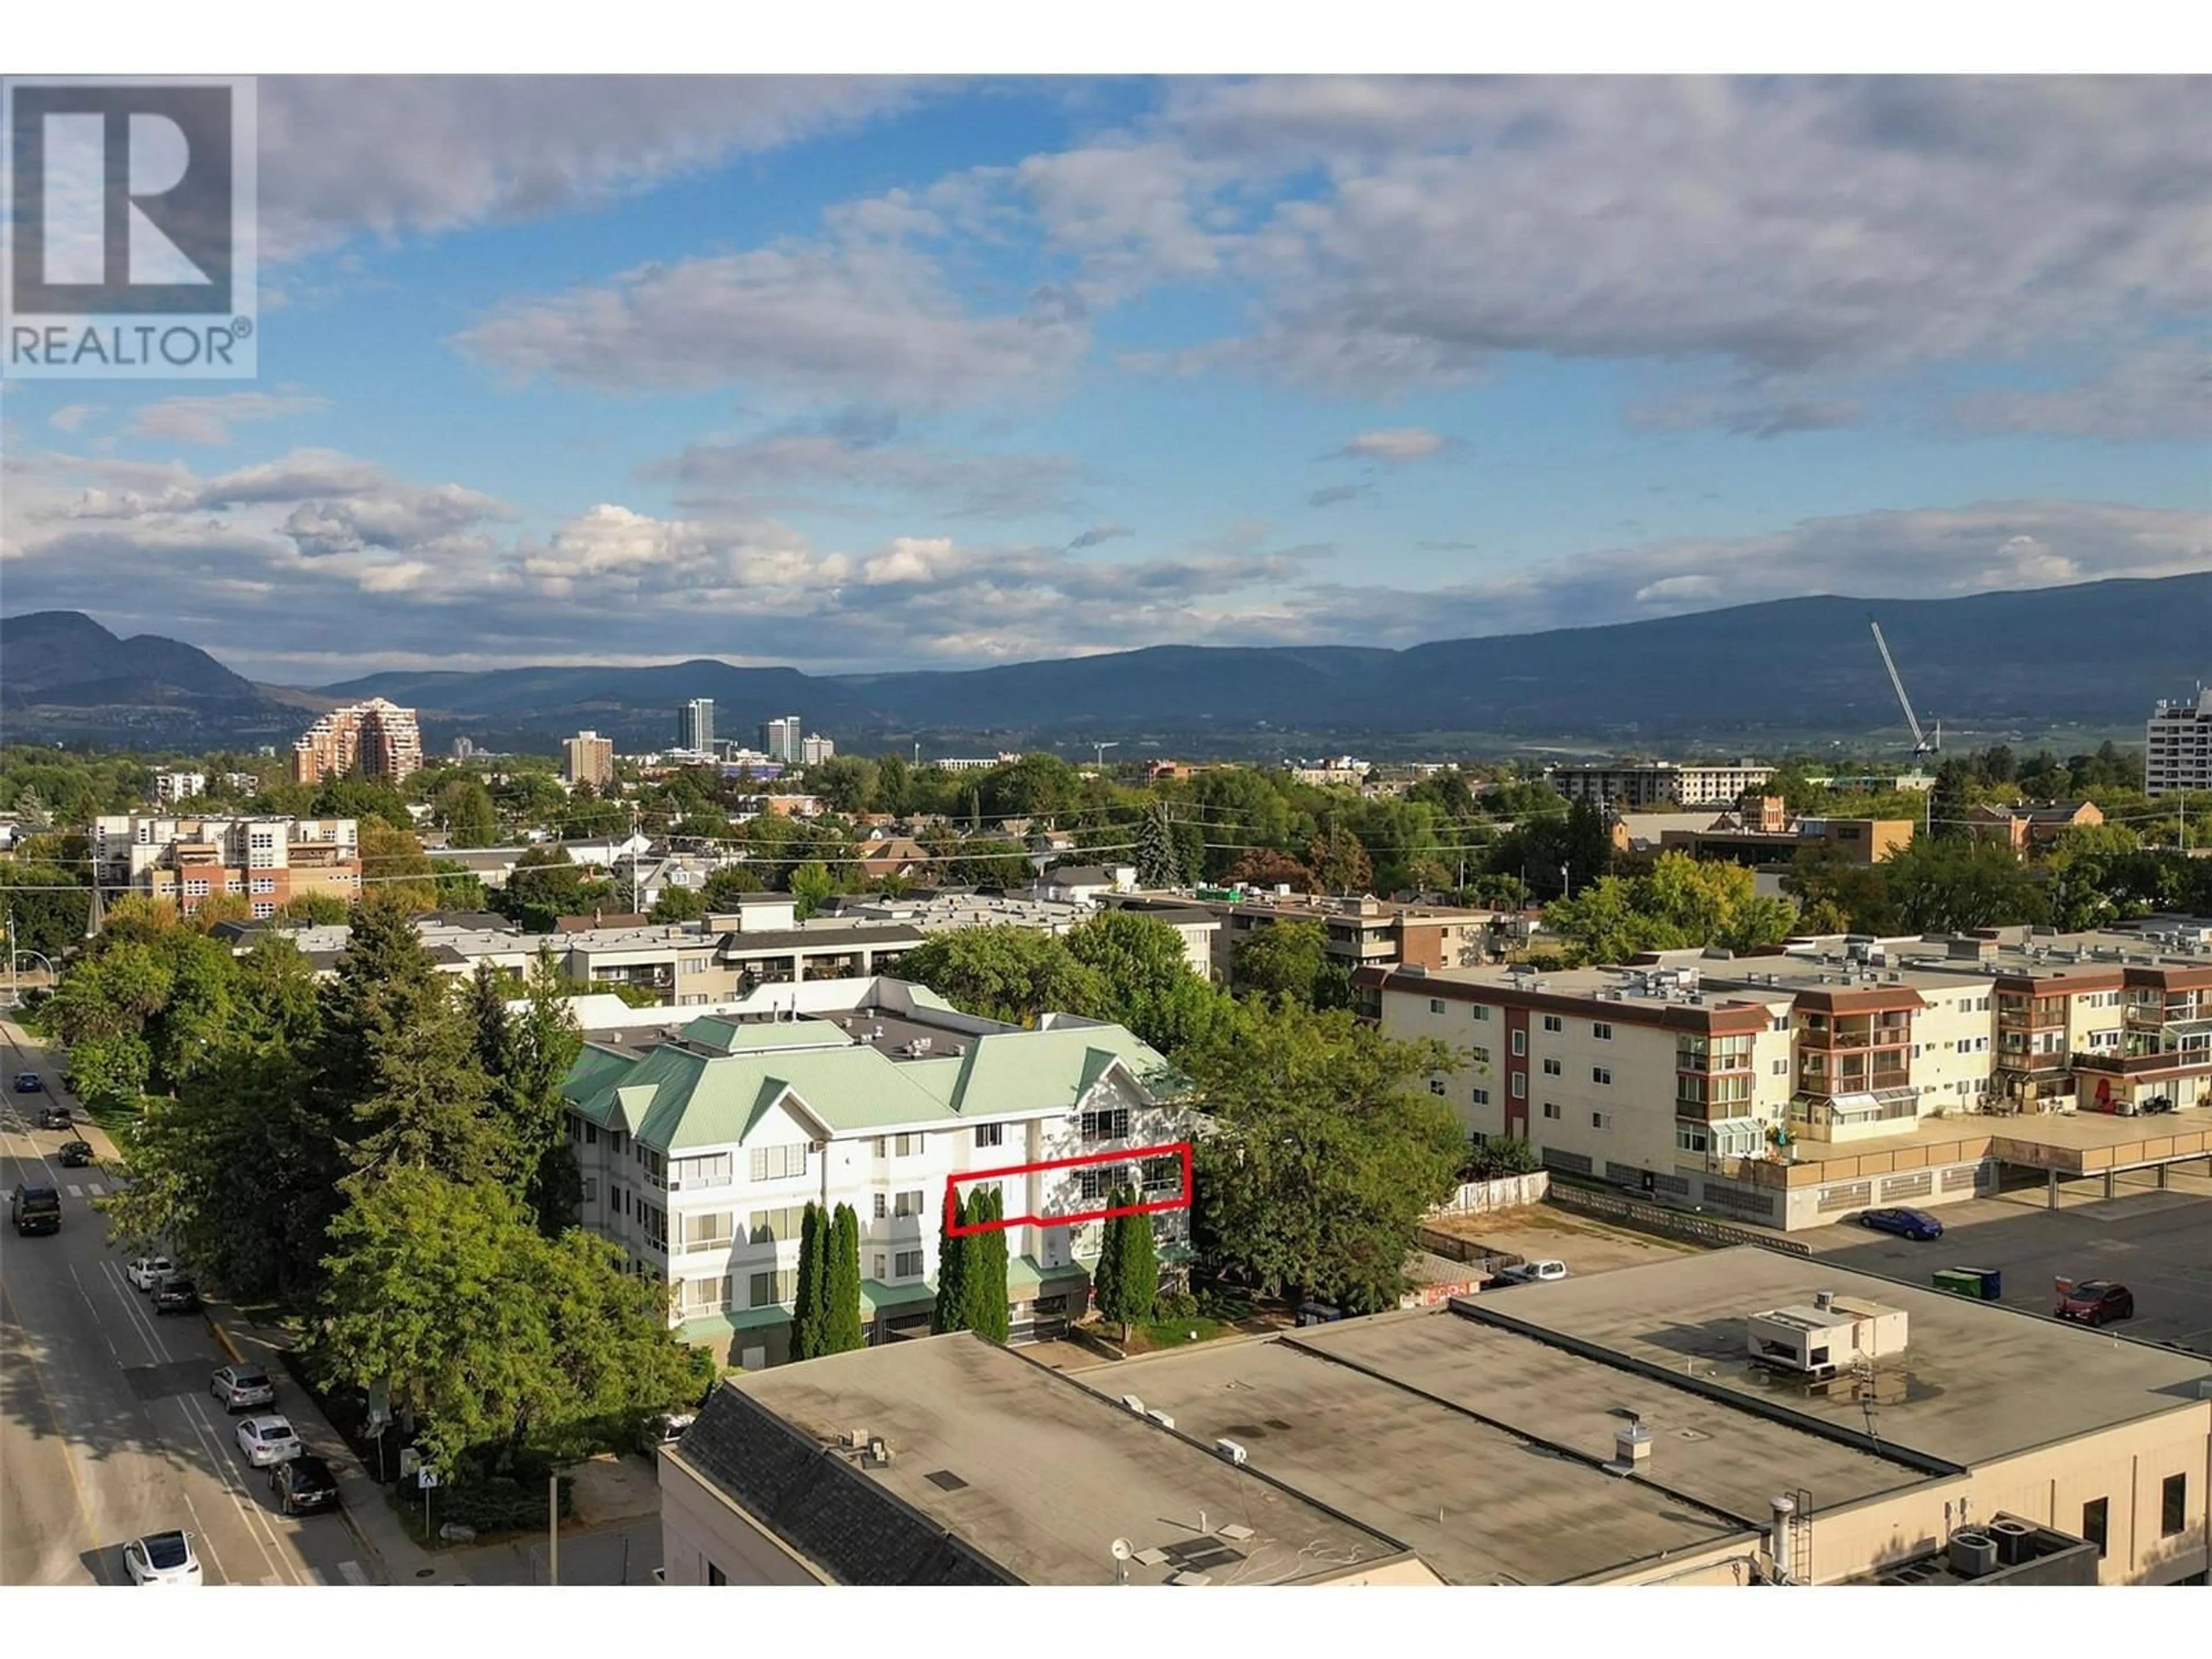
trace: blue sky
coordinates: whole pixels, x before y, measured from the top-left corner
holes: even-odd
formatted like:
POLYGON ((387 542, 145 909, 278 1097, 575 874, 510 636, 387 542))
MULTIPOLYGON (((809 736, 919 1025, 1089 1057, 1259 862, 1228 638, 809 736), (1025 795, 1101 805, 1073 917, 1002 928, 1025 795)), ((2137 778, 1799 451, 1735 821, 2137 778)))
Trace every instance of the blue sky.
POLYGON ((960 665, 1163 643, 1384 643, 1610 622, 1814 592, 1913 599, 2212 566, 2212 98, 2188 80, 1194 80, 906 82, 817 78, 749 81, 261 81, 263 313, 258 382, 8 384, 0 543, 6 611, 82 608, 117 630, 185 637, 258 678, 319 684, 380 667, 724 658, 829 670, 960 665))

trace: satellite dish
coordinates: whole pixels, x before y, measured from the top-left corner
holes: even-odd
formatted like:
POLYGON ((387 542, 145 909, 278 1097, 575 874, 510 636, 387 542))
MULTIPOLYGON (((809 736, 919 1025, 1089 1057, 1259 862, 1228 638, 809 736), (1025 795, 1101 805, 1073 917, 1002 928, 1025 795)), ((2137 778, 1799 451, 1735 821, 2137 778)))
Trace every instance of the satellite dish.
POLYGON ((1118 1561, 1125 1561, 1132 1558, 1133 1551, 1131 1541, 1125 1538, 1115 1538, 1110 1547, 1112 1556, 1118 1561))

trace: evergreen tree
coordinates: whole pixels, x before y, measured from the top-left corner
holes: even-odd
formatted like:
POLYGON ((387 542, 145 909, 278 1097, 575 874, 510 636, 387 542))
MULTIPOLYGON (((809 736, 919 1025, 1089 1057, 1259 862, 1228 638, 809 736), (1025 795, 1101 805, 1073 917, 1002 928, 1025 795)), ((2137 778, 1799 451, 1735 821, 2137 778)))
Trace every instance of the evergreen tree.
POLYGON ((1177 846, 1164 800, 1156 800, 1146 810, 1138 824, 1135 855, 1139 885, 1148 889, 1165 889, 1181 886, 1186 878, 1181 848, 1177 846))
MULTIPOLYGON (((994 1327, 991 1314, 992 1279, 990 1261, 992 1240, 1003 1237, 992 1231, 972 1231, 957 1242, 961 1250, 962 1327, 988 1335, 994 1327)), ((980 1187, 968 1197, 967 1220, 971 1226, 981 1226, 991 1218, 991 1191, 980 1187)))
POLYGON ((850 1352, 866 1345, 861 1319, 860 1232, 856 1212, 849 1206, 840 1203, 834 1212, 824 1353, 850 1352))
POLYGON ((1969 832, 1970 781, 1965 763, 1955 758, 1946 760, 1939 766, 1929 806, 1929 826, 1931 837, 1941 840, 1964 838, 1969 832))
MULTIPOLYGON (((1006 1233, 1002 1226, 996 1226, 962 1242, 974 1247, 965 1267, 969 1276, 963 1286, 969 1307, 969 1328, 1004 1345, 1010 1338, 1010 1312, 1008 1305, 1008 1255, 1006 1233)), ((1003 1220, 1004 1199, 1001 1188, 992 1187, 978 1191, 972 1204, 971 1219, 995 1224, 1003 1220)))
POLYGON ((966 1201, 955 1188, 952 1202, 940 1223, 938 1291, 932 1324, 933 1333, 940 1334, 968 1328, 963 1279, 967 1239, 952 1236, 953 1224, 965 1225, 970 1218, 966 1201))
POLYGON ((811 1359, 825 1352, 830 1240, 825 1236, 826 1218, 818 1204, 809 1202, 804 1210, 791 1334, 791 1357, 795 1360, 811 1359))
POLYGON ((1115 1281, 1121 1255, 1120 1237, 1127 1218, 1110 1217, 1103 1222, 1101 1248, 1091 1273, 1093 1304, 1102 1317, 1114 1317, 1109 1309, 1119 1305, 1115 1281))
MULTIPOLYGON (((1155 1244, 1149 1215, 1132 1214, 1114 1218, 1101 1260, 1101 1273, 1105 1286, 1100 1295, 1100 1311, 1121 1323, 1123 1340, 1127 1341, 1133 1323, 1149 1322, 1158 1291, 1158 1267, 1155 1244)), ((1112 1200, 1114 1207, 1134 1206, 1139 1200, 1134 1189, 1126 1188, 1117 1191, 1112 1200)))

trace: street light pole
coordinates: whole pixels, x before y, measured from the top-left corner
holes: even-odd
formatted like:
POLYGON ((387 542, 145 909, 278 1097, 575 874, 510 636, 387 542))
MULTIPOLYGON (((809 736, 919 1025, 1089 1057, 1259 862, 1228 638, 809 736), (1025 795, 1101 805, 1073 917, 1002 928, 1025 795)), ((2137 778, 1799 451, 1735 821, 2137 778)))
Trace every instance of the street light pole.
POLYGON ((549 1531, 548 1585, 557 1584, 558 1540, 558 1473, 549 1473, 549 1531))

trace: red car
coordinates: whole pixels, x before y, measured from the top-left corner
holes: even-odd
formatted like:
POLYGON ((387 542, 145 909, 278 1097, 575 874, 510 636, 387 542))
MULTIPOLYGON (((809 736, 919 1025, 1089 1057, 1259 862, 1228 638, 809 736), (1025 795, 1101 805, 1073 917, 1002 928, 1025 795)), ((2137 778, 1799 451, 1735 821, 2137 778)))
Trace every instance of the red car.
POLYGON ((2057 1317, 2097 1326, 2134 1317, 2135 1308, 2131 1291, 2124 1285, 2108 1281, 2092 1279, 2074 1283, 2062 1293, 2054 1311, 2057 1317))

